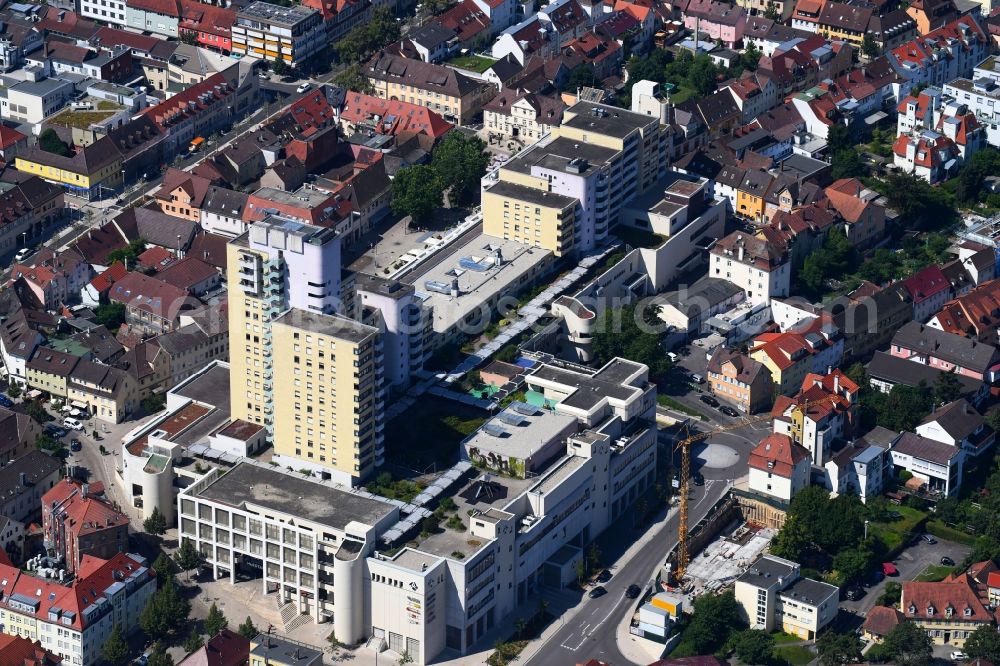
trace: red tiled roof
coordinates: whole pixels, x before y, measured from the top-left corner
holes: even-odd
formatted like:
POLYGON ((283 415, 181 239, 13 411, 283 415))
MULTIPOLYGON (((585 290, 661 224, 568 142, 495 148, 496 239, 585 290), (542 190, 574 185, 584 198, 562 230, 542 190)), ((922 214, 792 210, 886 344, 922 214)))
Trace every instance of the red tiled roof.
POLYGON ((871 633, 877 636, 885 636, 897 625, 904 621, 905 617, 897 609, 884 606, 875 606, 869 611, 863 626, 864 631, 871 633))
POLYGON ((190 86, 179 93, 143 111, 143 114, 150 116, 157 124, 163 125, 171 123, 174 119, 183 116, 196 115, 203 112, 210 107, 212 100, 223 99, 230 94, 233 90, 223 73, 217 73, 210 76, 203 81, 190 86), (207 101, 201 96, 208 95, 211 99, 207 101))
POLYGON ((177 0, 127 0, 128 7, 142 10, 158 14, 174 17, 180 17, 180 11, 177 0))
POLYGON ((13 128, 2 125, 0 125, 0 149, 5 149, 18 142, 27 139, 25 135, 13 128))
POLYGON ((799 463, 809 458, 809 452, 803 447, 795 442, 787 435, 779 433, 772 433, 762 439, 758 445, 751 452, 748 463, 750 467, 769 472, 787 478, 791 477, 795 467, 799 463))
POLYGON ((950 283, 939 266, 931 265, 903 281, 904 285, 909 292, 914 302, 918 303, 950 289, 950 283))
POLYGON ((158 246, 152 246, 137 256, 140 265, 157 271, 165 269, 175 258, 174 254, 165 248, 158 246))
POLYGON ((218 275, 218 271, 212 266, 194 256, 188 256, 173 263, 158 274, 157 278, 168 284, 187 290, 218 275))
POLYGON ((441 24, 453 31, 460 42, 466 42, 484 31, 490 29, 491 22, 487 15, 477 6, 473 0, 465 0, 453 6, 437 17, 441 24))
POLYGON ((901 611, 906 618, 921 621, 936 620, 941 621, 952 618, 956 620, 971 622, 992 622, 993 618, 980 601, 966 578, 963 576, 952 582, 930 582, 902 581, 901 611))
POLYGON ((453 125, 445 120, 437 113, 425 107, 397 100, 388 100, 357 92, 348 91, 345 101, 340 117, 354 124, 372 123, 375 131, 380 134, 395 135, 405 131, 414 132, 422 132, 434 138, 439 138, 452 129, 453 125), (376 115, 380 120, 375 122, 376 115))
POLYGON ((116 261, 102 273, 91 280, 90 285, 100 293, 107 292, 115 282, 123 277, 127 274, 127 270, 123 263, 116 261))
POLYGON ((62 657, 51 653, 42 647, 40 641, 33 642, 27 638, 15 635, 0 634, 0 663, 11 666, 56 666, 62 663, 62 657))

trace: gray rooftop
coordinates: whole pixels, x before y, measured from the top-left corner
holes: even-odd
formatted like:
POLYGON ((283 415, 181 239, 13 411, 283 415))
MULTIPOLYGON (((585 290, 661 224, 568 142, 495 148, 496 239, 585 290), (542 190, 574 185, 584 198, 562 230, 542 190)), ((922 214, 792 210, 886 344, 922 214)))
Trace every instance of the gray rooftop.
POLYGON ((269 634, 260 634, 253 641, 259 644, 251 651, 252 655, 266 658, 272 663, 290 666, 318 664, 322 664, 323 651, 315 647, 269 634))
POLYGON ((586 411, 591 410, 606 398, 627 401, 642 390, 637 387, 623 384, 644 367, 640 364, 618 358, 609 362, 606 366, 596 373, 589 375, 583 372, 550 364, 541 365, 526 378, 530 386, 534 380, 552 382, 562 385, 562 390, 571 392, 560 404, 586 411))
POLYGON ((612 160, 620 152, 596 144, 582 143, 566 137, 559 137, 547 143, 536 144, 505 164, 503 168, 530 175, 534 167, 549 170, 559 171, 573 175, 582 175, 612 160))
POLYGON ((531 414, 525 408, 515 409, 512 405, 490 420, 463 442, 463 446, 468 450, 474 447, 484 454, 493 452, 505 459, 511 458, 525 460, 539 453, 554 439, 573 429, 577 420, 574 417, 539 408, 531 408, 531 414))
POLYGON ((750 568, 739 577, 738 581, 760 587, 771 587, 780 578, 788 578, 796 574, 797 566, 794 562, 767 555, 757 560, 750 568))
POLYGON ((781 596, 812 605, 818 605, 823 601, 833 595, 837 595, 840 589, 830 584, 807 578, 799 578, 792 585, 781 592, 781 596))
POLYGON ((712 309, 732 298, 742 291, 739 287, 724 279, 708 277, 704 277, 683 290, 670 291, 665 297, 666 302, 688 317, 700 313, 708 313, 712 309))
POLYGON ((569 127, 589 130, 603 135, 612 136, 623 139, 633 132, 648 126, 656 120, 649 116, 628 111, 615 107, 592 102, 581 101, 566 109, 565 114, 575 114, 573 118, 563 121, 563 125, 569 127))
POLYGON ((246 18, 265 21, 271 24, 292 27, 308 17, 319 13, 315 10, 298 5, 284 7, 267 2, 258 1, 239 9, 237 19, 246 18))
POLYGON ((242 507, 251 504, 341 530, 353 521, 372 526, 395 510, 394 505, 305 478, 300 473, 283 471, 245 462, 241 462, 199 492, 196 496, 236 507, 242 507))
POLYGON ((961 456, 963 452, 961 448, 953 446, 909 432, 903 432, 891 449, 893 453, 898 453, 944 466, 948 466, 950 462, 961 456))
POLYGON ((562 210, 573 206, 577 200, 557 193, 545 191, 519 184, 501 180, 488 188, 486 192, 501 196, 517 199, 528 203, 562 210))
POLYGON ((996 348, 990 345, 924 325, 916 321, 905 324, 897 331, 892 340, 893 346, 899 346, 917 353, 928 354, 948 362, 983 373, 987 371, 996 353, 996 348))
POLYGON ((230 390, 230 375, 228 366, 215 363, 206 370, 190 378, 172 390, 174 394, 205 404, 211 405, 228 413, 230 406, 229 400, 230 390))
MULTIPOLYGON (((933 386, 943 371, 925 364, 893 356, 887 352, 877 350, 866 367, 868 376, 877 379, 894 384, 900 384, 905 386, 916 387, 923 381, 929 386, 933 386)), ((955 374, 954 376, 962 386, 962 395, 977 394, 982 386, 982 382, 963 375, 955 374)))
POLYGON ((396 280, 390 280, 376 276, 363 273, 358 273, 356 279, 356 287, 358 291, 364 291, 373 293, 398 300, 405 297, 413 294, 415 290, 413 286, 396 280))
POLYGON ((378 334, 378 329, 340 315, 327 315, 306 310, 293 308, 273 320, 272 325, 280 324, 309 331, 347 341, 359 345, 378 334))

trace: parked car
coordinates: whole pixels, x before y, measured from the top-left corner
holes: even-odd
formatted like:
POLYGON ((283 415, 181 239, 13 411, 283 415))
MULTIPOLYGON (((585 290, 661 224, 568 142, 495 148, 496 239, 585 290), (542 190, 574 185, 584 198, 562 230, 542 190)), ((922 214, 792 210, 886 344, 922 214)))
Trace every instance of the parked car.
POLYGON ((924 534, 920 537, 927 543, 932 545, 937 543, 937 540, 935 538, 928 534, 924 534))
POLYGON ((308 81, 299 85, 296 90, 297 93, 303 93, 307 92, 311 89, 311 85, 308 81))
POLYGON ((699 473, 692 474, 692 480, 695 486, 703 486, 705 482, 703 475, 699 473))
POLYGON ((856 601, 861 599, 866 595, 866 591, 863 587, 857 586, 848 589, 845 594, 845 598, 850 601, 856 601))
POLYGON ((13 407, 13 400, 4 394, 0 394, 0 406, 7 408, 13 407))
POLYGON ((704 394, 698 397, 702 402, 709 406, 714 408, 718 408, 720 404, 718 400, 712 396, 704 394))
POLYGON ((955 561, 951 558, 947 556, 942 556, 940 559, 940 564, 946 566, 952 567, 955 566, 955 561))
POLYGON ((79 439, 73 438, 70 445, 70 450, 74 452, 80 451, 82 449, 82 445, 79 439))
POLYGON ((602 586, 597 586, 592 589, 589 593, 589 597, 593 599, 598 598, 607 594, 607 590, 602 586))
POLYGON ((27 258, 32 252, 31 248, 26 247, 21 249, 16 253, 14 258, 15 262, 20 262, 27 258))
POLYGON ((886 576, 898 576, 899 572, 895 565, 885 561, 882 565, 882 573, 886 576))
POLYGON ((968 659, 967 655, 964 652, 955 650, 950 653, 950 659, 953 661, 964 661, 968 659))
POLYGON ((740 416, 739 412, 735 409, 726 405, 719 407, 720 412, 726 415, 735 418, 740 416))
POLYGON ((74 418, 66 418, 63 422, 64 427, 73 430, 82 430, 82 423, 78 420, 74 418))
POLYGON ((606 583, 610 581, 613 575, 608 569, 604 569, 596 578, 597 582, 602 583, 606 583))
POLYGON ((67 435, 67 430, 55 424, 51 423, 45 427, 45 432, 50 436, 58 439, 67 435))
POLYGON ((632 584, 627 587, 626 593, 626 597, 630 599, 634 599, 638 597, 641 593, 641 589, 638 585, 632 584))
POLYGON ((701 384, 705 383, 705 381, 704 377, 700 374, 695 373, 691 375, 691 380, 697 384, 701 384))

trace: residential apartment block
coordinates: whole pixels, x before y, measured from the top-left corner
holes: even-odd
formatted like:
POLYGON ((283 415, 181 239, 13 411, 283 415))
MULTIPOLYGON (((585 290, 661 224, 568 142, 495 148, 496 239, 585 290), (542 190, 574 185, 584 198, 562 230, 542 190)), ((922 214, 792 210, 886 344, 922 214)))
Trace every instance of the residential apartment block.
POLYGON ((129 518, 114 508, 105 498, 91 494, 90 485, 67 477, 42 496, 42 526, 46 550, 63 559, 67 571, 74 573, 80 569, 84 556, 109 559, 118 553, 127 551, 129 518))
POLYGON ((765 555, 752 564, 749 569, 738 578, 735 584, 735 594, 745 619, 749 621, 750 627, 770 632, 777 630, 796 635, 805 640, 812 640, 831 622, 835 619, 838 611, 839 589, 830 584, 801 577, 799 564, 770 555, 765 555))
POLYGON ((237 12, 235 22, 232 27, 232 53, 236 56, 250 55, 270 61, 279 57, 291 66, 297 66, 323 48, 326 41, 326 28, 321 14, 316 10, 300 5, 285 7, 266 2, 255 1, 245 6, 237 12))
POLYGON ((591 102, 578 102, 565 110, 562 124, 552 129, 548 139, 530 146, 483 180, 483 211, 485 232, 552 251, 558 256, 574 251, 582 254, 603 245, 625 206, 635 198, 653 187, 665 170, 668 155, 667 133, 660 124, 660 119, 591 102), (519 205, 527 205, 526 218, 521 218, 519 205))

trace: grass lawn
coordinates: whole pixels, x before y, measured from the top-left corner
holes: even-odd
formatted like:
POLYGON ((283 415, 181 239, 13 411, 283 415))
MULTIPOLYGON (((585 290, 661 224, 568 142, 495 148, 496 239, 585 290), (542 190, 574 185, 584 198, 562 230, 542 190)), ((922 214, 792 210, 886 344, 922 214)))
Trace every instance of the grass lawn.
POLYGON ((656 248, 661 246, 667 240, 664 236, 651 232, 629 227, 620 227, 614 232, 622 241, 635 248, 656 248))
POLYGON ((869 525, 870 532, 879 538, 885 544, 890 552, 901 546, 909 539, 909 535, 922 529, 921 525, 926 519, 926 513, 909 507, 901 506, 895 506, 891 509, 900 514, 900 518, 892 523, 874 522, 869 525))
POLYGON ((101 122, 110 118, 116 111, 66 111, 56 116, 51 119, 53 123, 72 128, 83 129, 89 128, 91 124, 101 122))
POLYGON ((465 69, 479 73, 483 73, 494 64, 497 60, 476 55, 469 55, 467 56, 458 56, 448 61, 448 64, 458 68, 465 69))
POLYGON ((928 565, 916 578, 915 580, 923 582, 938 582, 942 580, 950 574, 954 572, 955 568, 941 565, 928 565))
POLYGON ((815 659, 816 655, 805 646, 780 645, 775 648, 774 653, 775 659, 780 662, 790 664, 794 666, 804 666, 815 659))
POLYGON ((706 416, 700 412, 685 405, 667 395, 662 394, 658 394, 657 399, 658 404, 704 421, 708 420, 706 416))
POLYGON ((771 635, 775 642, 776 647, 779 646, 790 643, 796 643, 801 642, 801 638, 794 635, 781 632, 776 632, 771 634, 771 635))
POLYGON ((448 467, 457 459, 457 444, 486 421, 487 415, 484 411, 444 399, 426 396, 421 398, 409 409, 386 424, 386 447, 388 460, 422 471, 434 462, 439 470, 448 467))

